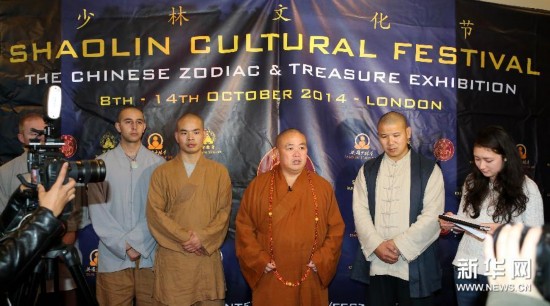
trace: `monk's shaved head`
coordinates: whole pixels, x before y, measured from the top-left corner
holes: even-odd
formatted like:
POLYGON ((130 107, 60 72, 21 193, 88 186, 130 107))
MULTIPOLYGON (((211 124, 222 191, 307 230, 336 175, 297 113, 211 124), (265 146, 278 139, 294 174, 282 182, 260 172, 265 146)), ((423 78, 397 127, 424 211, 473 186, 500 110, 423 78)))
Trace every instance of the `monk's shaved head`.
POLYGON ((276 140, 276 147, 275 152, 279 159, 280 168, 290 187, 296 178, 305 168, 307 160, 307 144, 305 135, 297 129, 292 128, 284 131, 279 134, 276 140))
POLYGON ((385 114, 379 119, 377 127, 379 129, 381 125, 404 124, 403 125, 404 127, 408 127, 407 119, 406 118, 403 114, 393 111, 392 111, 385 114))
POLYGON ((398 161, 406 155, 409 151, 409 147, 412 131, 410 127, 408 126, 406 118, 400 113, 394 112, 392 111, 382 116, 378 122, 377 131, 379 141, 387 156, 394 161, 398 161))
POLYGON ((282 145, 281 140, 288 135, 295 133, 302 135, 304 138, 305 140, 305 135, 299 130, 295 128, 290 128, 288 129, 287 129, 282 132, 277 136, 275 145, 277 148, 281 148, 282 145))
POLYGON ((192 118, 197 119, 200 121, 200 125, 201 129, 204 129, 204 121, 199 115, 192 113, 186 113, 179 117, 176 123, 176 130, 177 132, 179 128, 178 127, 180 123, 181 122, 187 119, 191 119, 192 118))

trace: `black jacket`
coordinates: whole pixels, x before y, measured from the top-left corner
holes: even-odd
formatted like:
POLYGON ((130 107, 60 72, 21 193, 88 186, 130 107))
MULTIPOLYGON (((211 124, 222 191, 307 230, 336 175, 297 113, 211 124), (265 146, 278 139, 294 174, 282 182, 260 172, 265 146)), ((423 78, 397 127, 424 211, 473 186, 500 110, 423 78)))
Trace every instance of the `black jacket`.
POLYGON ((39 207, 23 222, 18 230, 12 232, 4 237, 0 241, 0 296, 4 295, 8 290, 16 289, 19 282, 23 280, 31 272, 38 262, 43 254, 57 241, 64 231, 64 226, 62 221, 56 218, 48 208, 39 207))

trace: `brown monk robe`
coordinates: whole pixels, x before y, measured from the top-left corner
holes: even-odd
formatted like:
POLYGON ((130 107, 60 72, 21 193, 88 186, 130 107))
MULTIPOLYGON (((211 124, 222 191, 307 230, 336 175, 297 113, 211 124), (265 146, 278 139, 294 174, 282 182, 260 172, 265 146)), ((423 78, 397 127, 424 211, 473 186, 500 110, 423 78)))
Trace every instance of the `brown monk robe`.
POLYGON ((159 244, 156 255, 154 268, 155 276, 154 297, 165 305, 190 305, 198 301, 223 299, 225 295, 225 284, 220 252, 219 250, 226 236, 231 205, 231 183, 226 169, 218 163, 201 156, 191 176, 187 177, 180 155, 156 169, 151 180, 148 198, 147 216, 151 232, 159 244), (179 242, 189 240, 188 229, 193 229, 201 239, 206 254, 201 256, 183 250, 179 242))
POLYGON ((290 189, 279 165, 272 170, 260 175, 253 180, 244 193, 236 220, 236 251, 242 272, 253 291, 253 306, 268 305, 328 305, 328 285, 335 274, 337 265, 341 252, 341 246, 345 226, 332 187, 329 182, 313 172, 303 169, 290 189), (265 272, 266 265, 273 260, 277 267, 271 272, 265 272), (270 234, 269 208, 272 195, 272 233, 270 234), (311 260, 315 265, 315 271, 307 266, 311 260), (317 227, 315 223, 316 211, 318 219, 317 227), (270 238, 274 243, 270 247, 270 238), (312 249, 315 244, 315 249, 312 256, 312 249), (282 282, 290 282, 287 286, 282 282), (273 257, 270 256, 272 247, 273 257))
POLYGON ((225 283, 220 248, 228 230, 232 191, 228 170, 222 164, 205 158, 201 152, 206 134, 202 117, 187 112, 178 119, 175 134, 180 150, 176 157, 156 169, 151 178, 148 196, 147 217, 149 227, 158 244, 154 265, 155 281, 153 295, 156 300, 166 305, 224 305, 225 291, 225 283))

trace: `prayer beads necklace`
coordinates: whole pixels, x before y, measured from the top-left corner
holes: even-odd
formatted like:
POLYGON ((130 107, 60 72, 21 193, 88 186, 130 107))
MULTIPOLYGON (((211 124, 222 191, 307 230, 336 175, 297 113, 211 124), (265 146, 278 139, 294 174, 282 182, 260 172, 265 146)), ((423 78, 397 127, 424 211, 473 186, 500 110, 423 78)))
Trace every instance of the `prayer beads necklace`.
MULTIPOLYGON (((275 263, 274 253, 273 238, 272 223, 273 211, 272 213, 273 205, 274 183, 275 174, 275 170, 272 170, 271 173, 270 190, 268 211, 269 223, 269 248, 271 260, 275 263)), ((318 238, 318 231, 319 213, 317 197, 311 178, 310 171, 306 169, 308 180, 313 197, 315 218, 314 219, 315 223, 314 232, 314 239, 312 248, 311 253, 309 257, 308 264, 311 260, 317 246, 318 238)), ((286 286, 293 287, 299 286, 302 282, 306 280, 310 273, 311 268, 308 266, 305 272, 299 281, 293 282, 285 280, 281 274, 274 268, 273 272, 276 278, 286 286)))

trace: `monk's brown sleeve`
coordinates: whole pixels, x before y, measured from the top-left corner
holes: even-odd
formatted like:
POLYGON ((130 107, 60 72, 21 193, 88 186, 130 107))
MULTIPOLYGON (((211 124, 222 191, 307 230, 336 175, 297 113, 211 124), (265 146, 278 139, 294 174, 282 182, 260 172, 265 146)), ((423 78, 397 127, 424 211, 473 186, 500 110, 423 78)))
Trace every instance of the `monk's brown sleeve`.
POLYGON ((76 232, 78 229, 82 219, 82 208, 87 202, 86 186, 77 186, 76 189, 75 198, 73 201, 73 205, 72 210, 67 221, 67 232, 76 232))
POLYGON ((169 217, 165 210, 167 204, 170 200, 167 192, 169 181, 165 179, 166 175, 162 172, 163 168, 159 167, 154 172, 151 178, 148 194, 147 209, 146 213, 148 225, 151 232, 154 237, 161 246, 177 252, 184 252, 181 243, 190 239, 189 233, 173 219, 169 217))
POLYGON ((336 272, 338 262, 341 254, 341 250, 345 225, 341 215, 335 195, 330 186, 329 194, 326 199, 328 207, 326 220, 326 224, 320 224, 320 226, 327 226, 326 236, 321 238, 320 242, 320 246, 314 254, 312 260, 317 268, 317 272, 323 287, 327 287, 334 276, 336 272))
POLYGON ((195 230, 203 246, 208 254, 212 254, 220 248, 226 236, 229 224, 229 219, 231 211, 232 194, 232 190, 230 178, 228 172, 225 168, 221 168, 218 177, 217 190, 214 192, 217 192, 216 203, 210 203, 216 207, 216 213, 205 228, 195 230))
POLYGON ((236 252, 242 273, 251 288, 255 289, 264 272, 265 267, 270 261, 270 256, 267 251, 262 246, 258 238, 257 220, 255 220, 254 203, 254 196, 251 195, 255 186, 254 180, 244 193, 236 219, 236 252))
POLYGON ((88 205, 92 205, 105 203, 107 200, 108 195, 109 191, 109 186, 108 182, 100 182, 96 183, 91 183, 87 185, 87 189, 88 189, 86 193, 88 205))

